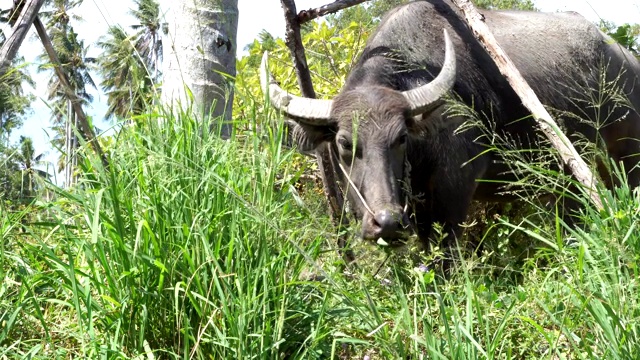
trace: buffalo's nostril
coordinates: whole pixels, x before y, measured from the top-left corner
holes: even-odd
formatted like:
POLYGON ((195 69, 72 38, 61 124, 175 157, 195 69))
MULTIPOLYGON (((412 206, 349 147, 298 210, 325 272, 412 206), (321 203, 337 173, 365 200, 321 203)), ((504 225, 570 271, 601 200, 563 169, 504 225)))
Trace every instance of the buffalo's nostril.
POLYGON ((378 237, 393 239, 397 237, 398 233, 402 226, 402 216, 389 210, 382 210, 377 212, 373 218, 373 225, 375 232, 375 236, 378 237))

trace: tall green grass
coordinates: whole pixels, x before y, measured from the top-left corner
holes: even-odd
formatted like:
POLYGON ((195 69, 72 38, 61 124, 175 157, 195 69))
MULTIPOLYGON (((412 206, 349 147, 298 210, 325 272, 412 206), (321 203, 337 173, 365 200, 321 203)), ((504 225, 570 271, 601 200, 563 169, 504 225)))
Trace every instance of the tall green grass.
POLYGON ((211 135, 185 114, 176 117, 139 119, 141 125, 121 131, 111 153, 111 166, 106 170, 93 158, 86 159, 78 186, 68 191, 56 188, 58 199, 49 209, 47 222, 35 224, 28 236, 4 239, 27 264, 24 272, 16 262, 7 264, 8 271, 21 283, 10 288, 17 293, 11 299, 21 321, 9 322, 1 339, 5 352, 20 357, 30 351, 34 357, 49 358, 68 347, 77 352, 60 355, 93 358, 129 357, 147 353, 156 357, 235 358, 262 356, 275 358, 288 353, 304 354, 306 337, 300 327, 310 326, 312 302, 298 288, 297 280, 306 258, 317 253, 323 230, 316 228, 311 234, 302 209, 296 206, 291 191, 299 171, 290 165, 293 152, 280 150, 278 132, 266 141, 223 141, 211 135), (27 328, 34 331, 26 342, 20 333, 27 328), (62 319, 52 318, 48 311, 55 311, 62 319))
MULTIPOLYGON (((447 278, 396 253, 387 260, 372 246, 358 248, 358 266, 343 273, 334 243, 335 235, 315 189, 300 192, 298 179, 309 165, 299 154, 281 147, 282 129, 263 126, 261 134, 242 132, 227 142, 209 134, 207 128, 186 115, 150 114, 118 133, 109 152, 111 164, 107 170, 89 154, 82 163, 78 187, 66 190, 51 186, 57 195, 52 202, 34 204, 18 214, 0 208, 0 261, 3 281, 0 287, 0 358, 17 359, 88 358, 93 359, 326 359, 331 358, 370 359, 635 359, 640 357, 638 274, 640 193, 623 186, 612 192, 602 190, 607 206, 601 213, 587 206, 583 212, 584 228, 567 227, 549 211, 542 216, 496 220, 495 226, 485 228, 484 241, 489 244, 483 254, 461 256, 447 278), (506 253, 491 245, 517 239, 533 249, 516 264, 505 266, 506 253)), ((265 125, 271 114, 252 114, 265 125)))

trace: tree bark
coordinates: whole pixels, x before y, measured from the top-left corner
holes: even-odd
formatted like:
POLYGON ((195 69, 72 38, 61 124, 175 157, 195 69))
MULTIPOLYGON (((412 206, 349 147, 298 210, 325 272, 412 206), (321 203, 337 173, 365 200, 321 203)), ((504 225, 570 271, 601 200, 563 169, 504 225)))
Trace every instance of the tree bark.
POLYGON ((300 31, 300 24, 296 12, 295 0, 280 0, 284 11, 286 26, 286 36, 285 41, 287 46, 291 52, 299 86, 300 87, 302 96, 310 98, 316 98, 316 94, 314 90, 307 62, 304 48, 302 42, 300 31))
POLYGON ((559 153, 564 164, 570 169, 577 180, 589 190, 589 194, 593 204, 600 210, 604 207, 596 189, 597 180, 587 165, 541 103, 533 90, 528 84, 505 52, 500 46, 484 21, 484 17, 478 12, 469 0, 452 0, 461 9, 469 25, 480 42, 495 62, 503 76, 505 76, 510 84, 525 106, 532 114, 543 132, 559 153))
MULTIPOLYGON (((291 53, 297 76, 298 82, 302 96, 310 98, 316 98, 316 94, 314 90, 300 33, 300 23, 299 18, 296 14, 296 8, 294 0, 281 0, 286 22, 286 43, 291 53)), ((331 147, 326 142, 316 149, 316 159, 322 180, 324 193, 329 206, 330 217, 334 225, 338 228, 340 233, 348 226, 348 220, 344 211, 345 206, 343 197, 338 187, 338 183, 335 176, 336 172, 331 160, 331 147)), ((341 252, 345 260, 350 263, 356 259, 351 249, 343 250, 347 244, 347 238, 343 235, 339 235, 338 244, 341 252)))
POLYGON ((343 9, 357 5, 365 2, 370 0, 338 0, 323 6, 313 9, 303 10, 299 12, 297 16, 299 24, 302 24, 323 16, 333 13, 335 13, 343 9))
POLYGON ((217 131, 220 126, 220 135, 224 138, 229 138, 232 130, 231 121, 233 98, 233 88, 230 78, 235 77, 236 71, 235 63, 236 59, 238 14, 238 0, 164 0, 162 8, 168 22, 163 27, 163 78, 162 101, 169 109, 188 109, 191 99, 185 89, 185 85, 193 95, 193 103, 197 118, 201 121, 211 121, 210 130, 217 131))
MULTIPOLYGON (((85 113, 83 109, 81 100, 73 90, 67 77, 60 65, 60 61, 55 51, 44 25, 37 16, 33 19, 33 23, 44 47, 54 67, 55 72, 63 86, 66 96, 70 101, 80 126, 80 130, 87 142, 90 143, 94 150, 100 158, 104 167, 108 167, 108 160, 103 152, 94 132, 88 121, 85 113)), ((71 119, 66 120, 71 122, 71 119)))
POLYGON ((46 0, 25 0, 29 2, 24 5, 23 10, 17 20, 15 25, 12 30, 12 34, 7 39, 0 50, 0 79, 4 76, 8 70, 19 49, 27 34, 29 29, 37 16, 40 9, 45 1, 46 0))

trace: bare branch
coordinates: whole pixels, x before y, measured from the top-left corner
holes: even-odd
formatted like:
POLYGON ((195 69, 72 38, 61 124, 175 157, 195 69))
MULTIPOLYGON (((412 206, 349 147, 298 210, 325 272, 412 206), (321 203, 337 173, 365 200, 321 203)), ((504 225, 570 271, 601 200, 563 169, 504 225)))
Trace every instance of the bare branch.
POLYGON ((462 10, 469 25, 478 39, 495 62, 502 74, 508 81, 525 106, 532 114, 543 132, 560 154, 563 162, 572 172, 576 179, 588 189, 593 204, 600 210, 604 207, 596 189, 597 180, 587 165, 541 103, 533 90, 528 84, 505 52, 500 46, 484 21, 484 17, 475 8, 469 0, 452 0, 462 10))
MULTIPOLYGON (((299 85, 303 97, 316 98, 316 94, 314 90, 300 33, 300 23, 299 18, 296 14, 296 8, 294 0, 281 0, 286 22, 286 43, 292 55, 299 85)), ((321 176, 323 185, 323 189, 329 205, 330 216, 335 226, 341 230, 348 226, 348 220, 344 212, 345 206, 342 194, 338 188, 338 183, 335 176, 336 169, 332 161, 332 155, 330 146, 325 143, 316 149, 316 159, 321 176)), ((349 263, 355 260, 355 256, 351 250, 343 250, 348 242, 343 234, 339 235, 338 244, 345 259, 349 263)))
POLYGON ((335 13, 343 9, 351 7, 370 0, 338 0, 334 2, 314 9, 303 10, 299 12, 297 16, 299 24, 305 23, 328 14, 335 13))
POLYGON ((300 24, 296 15, 296 8, 294 0, 280 0, 284 11, 286 26, 286 44, 292 55, 299 86, 303 97, 316 98, 315 90, 314 91, 303 45, 300 32, 300 24))

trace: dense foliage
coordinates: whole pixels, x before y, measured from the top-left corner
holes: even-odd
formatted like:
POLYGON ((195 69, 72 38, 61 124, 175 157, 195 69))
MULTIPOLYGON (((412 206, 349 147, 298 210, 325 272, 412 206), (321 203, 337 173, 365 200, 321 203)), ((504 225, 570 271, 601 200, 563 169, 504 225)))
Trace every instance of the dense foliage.
POLYGON ((24 85, 33 85, 31 78, 26 72, 23 66, 23 59, 18 59, 13 66, 0 80, 0 142, 3 138, 6 141, 11 132, 21 126, 22 120, 28 113, 34 97, 26 93, 24 89, 24 85))
MULTIPOLYGON (((306 25, 303 30, 302 42, 306 50, 307 61, 314 81, 314 88, 319 98, 332 97, 338 92, 357 57, 365 45, 367 37, 375 28, 385 13, 394 7, 409 1, 397 0, 388 1, 376 0, 348 8, 336 14, 327 16, 326 22, 314 22, 306 25)), ((243 118, 247 115, 238 112, 248 107, 242 102, 249 97, 253 102, 261 93, 258 81, 257 70, 262 54, 266 51, 270 52, 271 63, 279 65, 271 68, 275 77, 281 81, 284 89, 296 92, 297 85, 295 75, 291 63, 289 50, 282 39, 275 39, 270 33, 264 32, 246 48, 249 54, 238 60, 236 83, 238 90, 254 96, 240 96, 235 100, 234 109, 235 117, 243 118)), ((484 8, 535 10, 531 0, 477 0, 473 2, 479 7, 484 8)), ((262 102, 258 101, 258 108, 262 102)))
POLYGON ((625 24, 618 26, 616 26, 610 22, 602 21, 600 25, 603 30, 617 42, 633 53, 636 57, 640 57, 640 45, 639 41, 640 33, 640 24, 625 24))
POLYGON ((499 9, 522 10, 536 10, 533 0, 471 0, 477 7, 487 9, 499 9))
MULTIPOLYGON (((21 127, 23 120, 30 112, 31 103, 35 97, 25 91, 25 86, 34 84, 26 70, 22 58, 18 58, 6 74, 0 78, 0 201, 13 208, 32 199, 34 192, 33 177, 28 178, 32 189, 25 188, 23 180, 24 159, 29 158, 30 154, 26 154, 33 148, 30 138, 21 138, 19 144, 12 143, 11 136, 14 131, 21 127)), ((0 47, 5 39, 0 39, 0 47)))
POLYGON ((21 136, 17 145, 0 144, 0 200, 5 204, 6 208, 11 210, 22 209, 39 196, 44 197, 44 182, 50 177, 47 172, 36 167, 40 164, 44 154, 36 154, 33 144, 32 139, 28 137, 21 136))

